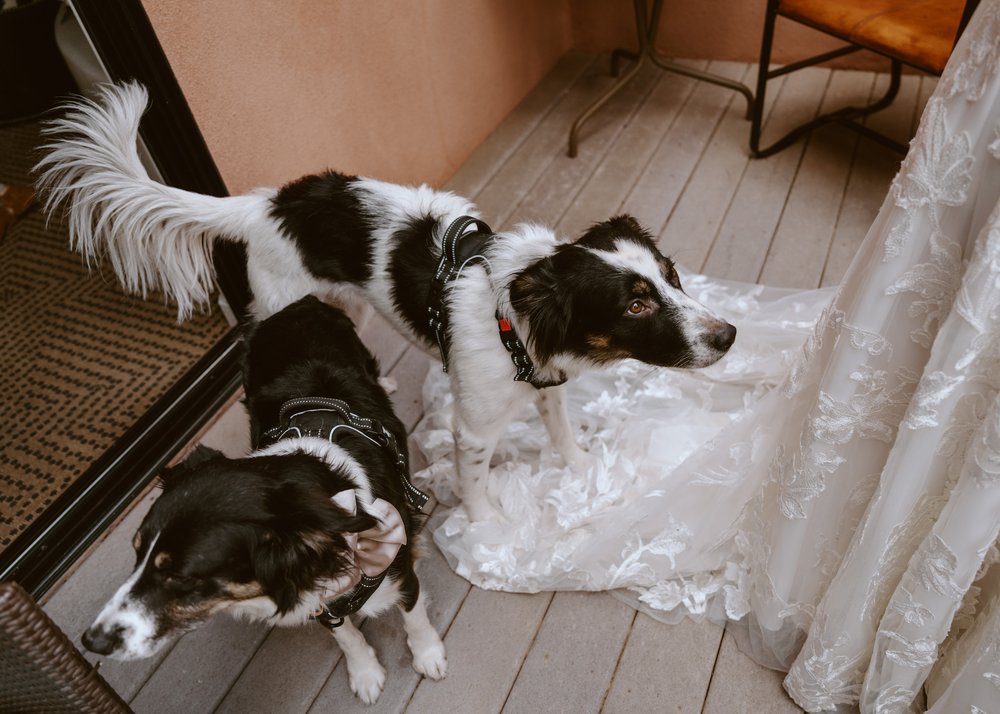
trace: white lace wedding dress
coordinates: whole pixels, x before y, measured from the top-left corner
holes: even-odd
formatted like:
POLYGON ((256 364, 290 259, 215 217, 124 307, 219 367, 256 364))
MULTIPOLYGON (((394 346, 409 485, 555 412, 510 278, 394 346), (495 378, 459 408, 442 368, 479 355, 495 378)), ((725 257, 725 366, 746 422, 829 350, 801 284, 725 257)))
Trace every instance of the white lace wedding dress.
MULTIPOLYGON (((504 511, 494 521, 470 525, 459 506, 433 534, 455 571, 481 587, 519 591, 622 589, 639 607, 664 620, 709 616, 737 621, 743 645, 757 660, 789 672, 784 687, 803 708, 816 712, 859 703, 862 711, 1000 712, 1000 558, 996 545, 1000 520, 1000 88, 1000 0, 983 0, 926 108, 916 138, 858 255, 837 292, 777 290, 688 275, 687 291, 724 314, 741 329, 735 348, 720 364, 700 372, 660 370, 633 363, 570 384, 571 414, 599 462, 584 475, 564 469, 552 455, 536 414, 527 412, 505 435, 495 460, 492 493, 504 511)), ((440 499, 449 503, 453 475, 449 396, 444 376, 433 369, 425 387, 426 418, 416 435, 432 466, 422 474, 440 499)))

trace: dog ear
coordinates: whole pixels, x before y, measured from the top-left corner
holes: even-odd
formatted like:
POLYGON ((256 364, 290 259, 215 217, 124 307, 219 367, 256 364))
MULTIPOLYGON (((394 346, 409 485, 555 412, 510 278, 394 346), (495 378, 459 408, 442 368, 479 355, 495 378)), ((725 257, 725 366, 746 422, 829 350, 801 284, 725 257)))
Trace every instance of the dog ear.
POLYGON ((621 214, 600 222, 593 224, 580 239, 584 241, 605 240, 617 238, 630 238, 654 245, 656 244, 651 233, 645 228, 632 216, 628 214, 621 214))
POLYGON ((607 222, 609 226, 613 229, 619 230, 626 233, 633 233, 648 237, 648 231, 632 216, 628 214, 622 214, 611 218, 607 222))
POLYGON ((562 349, 566 342, 571 315, 569 293, 564 289, 563 280, 556 262, 557 253, 534 263, 516 276, 510 286, 511 305, 516 313, 527 321, 529 328, 528 341, 542 364, 562 349))
POLYGON ((189 470, 193 469, 214 458, 225 458, 225 454, 218 450, 198 443, 189 453, 181 463, 181 465, 189 470))
POLYGON ((316 588, 320 580, 333 578, 346 571, 353 563, 343 533, 358 532, 375 527, 377 521, 372 516, 348 514, 337 506, 315 484, 285 483, 278 487, 269 499, 272 518, 260 533, 252 556, 256 579, 263 587, 265 593, 275 601, 280 615, 289 611, 297 605, 302 594, 316 588))
POLYGON ((193 448, 185 458, 177 465, 164 469, 160 476, 161 485, 169 484, 180 476, 189 472, 209 461, 216 458, 225 458, 223 453, 215 449, 199 444, 193 448))

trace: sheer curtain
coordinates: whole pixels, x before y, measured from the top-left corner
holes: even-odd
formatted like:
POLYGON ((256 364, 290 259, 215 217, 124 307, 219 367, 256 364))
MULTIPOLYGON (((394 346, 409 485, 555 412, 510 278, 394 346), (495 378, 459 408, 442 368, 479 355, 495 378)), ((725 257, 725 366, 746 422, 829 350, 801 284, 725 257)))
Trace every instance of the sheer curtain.
MULTIPOLYGON (((569 472, 549 452, 536 414, 525 414, 506 435, 493 470, 493 495, 501 510, 491 522, 469 524, 459 505, 433 537, 456 571, 480 586, 513 590, 626 588, 624 597, 660 619, 711 617, 733 621, 743 647, 762 663, 788 671, 785 690, 809 712, 857 704, 866 712, 1000 712, 1000 402, 1000 0, 983 0, 924 111, 917 135, 868 236, 837 292, 779 290, 686 276, 688 290, 741 327, 736 348, 721 364, 697 373, 669 372, 631 363, 573 382, 571 395, 574 423, 581 423, 595 463, 584 474, 569 472)), ((449 402, 445 381, 433 370, 425 387, 426 418, 416 435, 432 466, 423 473, 440 498, 448 501, 452 478, 449 402)))

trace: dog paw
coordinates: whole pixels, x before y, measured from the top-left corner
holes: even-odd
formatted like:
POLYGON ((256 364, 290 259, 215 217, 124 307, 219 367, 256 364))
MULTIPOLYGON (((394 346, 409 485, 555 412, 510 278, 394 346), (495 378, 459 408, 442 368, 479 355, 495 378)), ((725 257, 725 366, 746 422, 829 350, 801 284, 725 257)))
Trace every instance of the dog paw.
POLYGON ((440 680, 446 675, 447 663, 444 646, 440 639, 435 638, 435 640, 421 647, 411 648, 413 655, 412 665, 417 672, 434 680, 440 680))
POLYGON ((348 663, 348 670, 350 686, 353 693, 366 704, 374 704, 379 697, 386 681, 386 671, 377 660, 376 658, 359 666, 351 667, 348 663))
POLYGON ((394 393, 398 390, 398 382, 392 377, 384 376, 378 378, 379 385, 384 389, 386 393, 390 395, 394 393))

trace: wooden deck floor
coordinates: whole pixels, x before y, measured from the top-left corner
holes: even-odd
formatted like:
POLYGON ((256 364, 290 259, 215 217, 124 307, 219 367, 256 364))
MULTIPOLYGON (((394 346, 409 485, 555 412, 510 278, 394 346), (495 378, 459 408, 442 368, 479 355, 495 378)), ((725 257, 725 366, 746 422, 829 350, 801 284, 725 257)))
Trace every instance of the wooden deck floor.
MULTIPOLYGON (((572 119, 610 83, 605 59, 579 54, 567 55, 452 178, 448 188, 474 199, 494 228, 532 219, 556 227, 561 235, 572 238, 591 222, 628 211, 659 236, 663 249, 690 269, 725 278, 799 287, 836 284, 878 210, 900 158, 834 126, 768 160, 749 161, 742 101, 730 91, 652 69, 641 74, 586 125, 579 158, 565 156, 566 135, 572 119)), ((457 712, 799 712, 783 693, 780 674, 759 667, 737 650, 730 636, 711 624, 667 626, 637 613, 608 594, 558 593, 523 595, 482 591, 454 575, 431 545, 432 554, 419 565, 434 624, 445 638, 450 668, 444 681, 423 680, 411 668, 397 613, 362 627, 390 674, 378 705, 364 708, 350 693, 341 654, 332 639, 318 625, 284 631, 219 617, 150 660, 134 663, 104 662, 101 672, 139 712, 318 712, 322 711, 457 712)), ((46 602, 46 610, 75 641, 132 566, 130 538, 156 493, 147 494, 46 602)), ((771 136, 825 108, 878 95, 886 76, 811 68, 772 83, 766 134, 771 136)), ((412 428, 421 417, 420 388, 430 360, 374 320, 364 335, 400 388, 394 398, 403 421, 412 428)), ((934 80, 906 75, 898 100, 870 122, 899 140, 908 141, 934 80)), ((204 441, 235 455, 247 449, 246 416, 236 404, 211 428, 204 441)), ((735 79, 752 82, 756 68, 747 64, 692 62, 735 79)))

